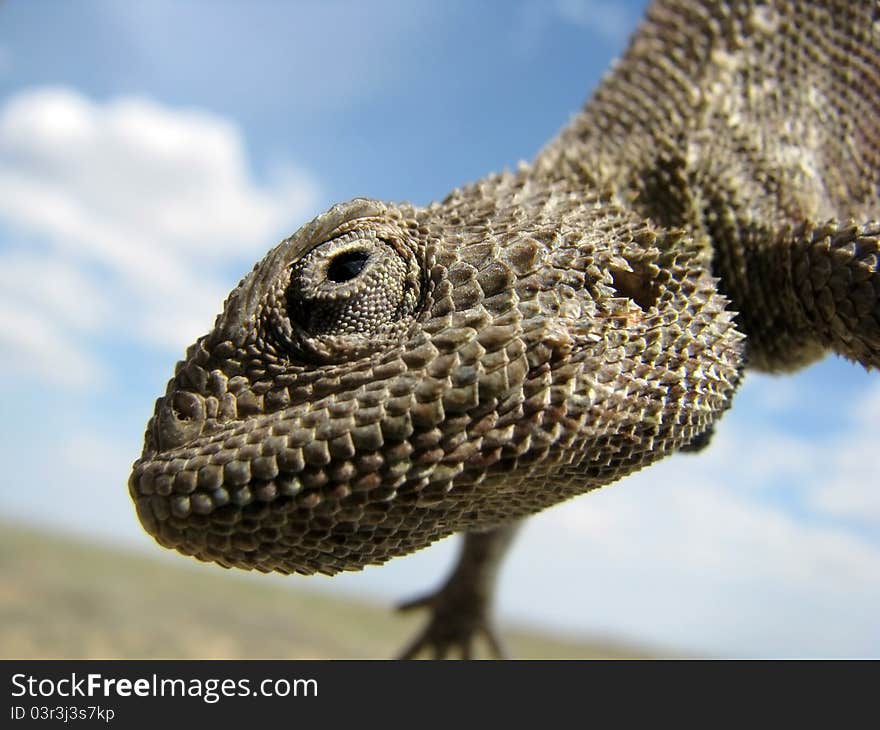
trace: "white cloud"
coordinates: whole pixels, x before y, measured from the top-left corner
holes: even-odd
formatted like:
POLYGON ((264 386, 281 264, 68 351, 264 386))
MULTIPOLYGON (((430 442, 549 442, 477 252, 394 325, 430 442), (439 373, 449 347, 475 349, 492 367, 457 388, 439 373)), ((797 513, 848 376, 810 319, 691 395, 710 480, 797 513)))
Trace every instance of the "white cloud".
POLYGON ((102 321, 112 316, 111 304, 104 292, 93 286, 91 281, 72 263, 61 258, 39 256, 23 251, 0 252, 0 373, 21 379, 36 378, 70 387, 82 387, 97 384, 106 374, 106 368, 81 344, 82 335, 100 329, 102 321))
MULTIPOLYGON (((124 484, 132 461, 132 450, 130 445, 119 442, 118 438, 92 431, 83 431, 70 435, 58 444, 58 457, 65 472, 75 477, 78 482, 97 481, 106 481, 110 478, 124 484)), ((127 499, 127 494, 122 495, 127 499)))
POLYGON ((19 520, 33 526, 45 525, 46 529, 77 532, 88 540, 111 539, 149 548, 151 554, 156 555, 154 542, 139 527, 126 486, 131 465, 140 447, 140 434, 115 428, 111 431, 88 423, 88 414, 78 413, 74 419, 61 408, 42 414, 43 422, 36 425, 25 418, 13 433, 5 434, 5 445, 14 444, 10 452, 15 454, 4 474, 4 489, 0 491, 0 515, 5 520, 19 520))
POLYGON ((31 311, 41 309, 56 322, 79 330, 94 331, 111 315, 111 306, 105 293, 96 289, 90 280, 71 260, 58 257, 50 258, 19 250, 0 254, 0 295, 8 300, 9 304, 17 304, 31 311))
POLYGON ((0 179, 0 213, 36 231, 56 235, 98 239, 105 247, 141 248, 146 242, 167 251, 221 255, 240 254, 242 245, 252 251, 282 223, 301 216, 313 201, 314 191, 310 179, 292 173, 282 189, 262 189, 250 181, 241 133, 230 122, 205 112, 169 109, 147 99, 125 98, 99 105, 66 88, 30 91, 8 100, 0 117, 0 149, 5 169, 0 179))
POLYGON ((105 366, 82 347, 50 317, 39 315, 3 296, 0 301, 0 372, 8 382, 20 383, 25 380, 30 379, 72 387, 83 387, 98 384, 106 375, 105 366))
MULTIPOLYGON (((796 507, 763 499, 775 480, 772 476, 758 489, 742 489, 738 471, 710 447, 708 454, 670 459, 611 487, 566 504, 539 517, 524 535, 525 546, 511 560, 509 583, 529 581, 529 596, 542 595, 542 603, 553 607, 542 616, 545 622, 638 637, 673 650, 756 656, 863 655, 880 651, 875 637, 876 611, 880 605, 880 547, 876 539, 858 534, 845 526, 802 515, 803 503, 796 507), (528 552, 539 556, 540 564, 526 556, 528 552)), ((511 586, 505 598, 518 615, 530 615, 532 600, 511 586)), ((761 450, 761 436, 747 442, 752 453, 761 450)), ((805 499, 814 483, 811 479, 800 496, 805 499)), ((875 473, 865 485, 877 482, 875 473)))
POLYGON ((790 411, 798 405, 804 398, 804 393, 799 387, 798 382, 787 374, 777 374, 749 373, 749 386, 763 410, 778 413, 790 411))
MULTIPOLYGON (((852 463, 842 476, 816 487, 812 495, 812 506, 828 514, 847 518, 853 521, 875 524, 880 520, 880 497, 878 493, 876 464, 867 463, 861 464, 852 463)), ((866 459, 866 453, 854 454, 860 460, 866 459)))
POLYGON ((587 30, 592 31, 612 42, 619 42, 631 32, 635 24, 635 20, 631 17, 625 5, 605 0, 556 0, 555 9, 560 18, 567 22, 587 30))
MULTIPOLYGON (((15 305, 28 306, 30 326, 44 332, 61 320, 78 330, 121 333, 145 343, 179 350, 208 328, 229 286, 217 270, 235 260, 249 263, 302 221, 318 200, 317 184, 307 173, 290 167, 277 170, 271 185, 260 185, 252 179, 240 129, 226 119, 201 111, 172 109, 145 98, 124 98, 98 104, 67 88, 28 90, 9 99, 0 110, 0 222, 30 244, 26 253, 7 242, 0 256, 5 282, 21 275, 20 283, 4 290, 15 305)), ((19 323, 0 322, 5 342, 24 344, 19 323)), ((44 338, 32 336, 27 346, 29 355, 13 351, 13 357, 37 359, 44 338)), ((88 351, 82 344, 77 355, 83 363, 88 351)))
POLYGON ((877 476, 878 469, 876 432, 880 417, 880 384, 876 384, 859 399, 854 409, 853 427, 845 439, 838 440, 827 455, 830 462, 827 477, 810 488, 810 501, 813 508, 826 514, 868 525, 880 525, 880 487, 877 476))
POLYGON ((717 477, 717 461, 711 467, 716 473, 715 483, 693 478, 692 467, 683 456, 627 480, 611 498, 587 500, 567 504, 553 516, 559 526, 584 537, 598 550, 622 560, 643 560, 656 549, 675 564, 676 570, 704 577, 723 570, 725 581, 779 580, 790 588, 816 588, 818 583, 833 591, 855 578, 874 582, 880 559, 879 548, 839 528, 802 522, 789 513, 737 489, 736 478, 727 483, 717 477))
POLYGON ((627 8, 621 4, 603 0, 557 0, 551 3, 544 0, 524 0, 516 6, 513 25, 513 47, 521 53, 531 54, 537 51, 542 43, 548 42, 548 34, 558 22, 575 26, 579 29, 616 47, 622 45, 636 25, 637 17, 631 15, 627 8))
MULTIPOLYGON (((504 567, 497 606, 508 620, 608 638, 616 637, 667 651, 727 656, 876 656, 880 651, 876 617, 880 606, 880 518, 832 513, 814 501, 814 492, 847 468, 842 445, 857 442, 869 423, 878 423, 880 384, 873 385, 855 398, 835 392, 835 407, 851 418, 815 437, 789 435, 765 415, 797 405, 797 419, 821 419, 825 402, 803 387, 822 371, 828 379, 847 376, 830 360, 792 378, 801 397, 789 393, 780 402, 764 403, 770 379, 749 375, 733 409, 724 419, 706 452, 669 458, 616 484, 568 502, 529 520, 504 567)), ((394 599, 406 598, 439 584, 454 559, 455 546, 448 543, 364 572, 333 578, 328 586, 360 595, 378 590, 394 599)), ((876 465, 864 489, 878 482, 876 465)))
POLYGON ((567 503, 539 517, 523 536, 526 544, 511 562, 510 571, 529 584, 529 595, 543 595, 540 605, 510 587, 506 599, 519 615, 542 612, 545 620, 644 638, 671 648, 757 656, 862 655, 880 652, 876 637, 876 611, 880 606, 880 510, 876 509, 877 464, 870 459, 870 428, 880 414, 880 385, 865 395, 850 426, 821 440, 800 441, 758 427, 735 410, 725 421, 708 450, 698 455, 676 456, 591 495, 567 503))

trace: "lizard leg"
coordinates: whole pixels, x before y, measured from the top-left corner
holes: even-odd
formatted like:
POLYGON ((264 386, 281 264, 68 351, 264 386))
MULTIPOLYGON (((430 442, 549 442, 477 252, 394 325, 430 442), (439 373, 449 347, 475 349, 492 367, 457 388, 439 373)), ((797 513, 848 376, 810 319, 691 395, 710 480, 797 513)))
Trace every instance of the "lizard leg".
POLYGON ((716 250, 715 266, 722 279, 721 285, 732 300, 748 342, 748 366, 770 372, 796 369, 818 359, 829 349, 869 368, 880 368, 880 222, 870 222, 860 225, 832 220, 821 224, 809 222, 774 230, 759 228, 742 230, 741 246, 726 246, 716 250))
POLYGON ((880 222, 872 222, 862 225, 851 223, 841 225, 834 221, 819 226, 803 225, 794 231, 787 248, 790 256, 790 285, 801 314, 812 326, 821 345, 870 368, 880 368, 880 222))
POLYGON ((501 562, 516 533, 520 523, 514 522, 488 531, 466 533, 456 566, 444 584, 436 591, 402 604, 397 609, 404 611, 422 607, 430 609, 430 617, 425 627, 402 651, 399 658, 410 659, 424 651, 432 651, 434 658, 445 658, 456 648, 464 659, 472 658, 474 640, 481 635, 485 638, 494 658, 505 658, 506 651, 491 622, 491 612, 495 586, 501 562))

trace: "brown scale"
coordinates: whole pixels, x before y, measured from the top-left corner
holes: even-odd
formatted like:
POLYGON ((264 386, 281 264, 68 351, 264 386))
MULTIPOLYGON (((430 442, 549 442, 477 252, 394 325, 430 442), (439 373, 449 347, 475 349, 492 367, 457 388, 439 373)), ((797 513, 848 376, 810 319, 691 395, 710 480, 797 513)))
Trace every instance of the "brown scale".
POLYGON ((144 527, 164 546, 229 567, 306 574, 358 569, 419 549, 452 532, 468 532, 459 566, 440 591, 412 604, 430 607, 433 619, 406 653, 459 646, 466 655, 475 632, 487 632, 492 579, 518 519, 613 481, 679 449, 704 445, 716 420, 729 406, 744 365, 771 371, 798 369, 831 349, 874 369, 880 364, 880 300, 878 200, 880 169, 880 5, 876 2, 669 2, 655 2, 624 55, 576 118, 527 166, 453 191, 443 202, 420 208, 361 199, 335 206, 273 249, 229 296, 213 330, 190 349, 158 403, 128 486, 144 527))

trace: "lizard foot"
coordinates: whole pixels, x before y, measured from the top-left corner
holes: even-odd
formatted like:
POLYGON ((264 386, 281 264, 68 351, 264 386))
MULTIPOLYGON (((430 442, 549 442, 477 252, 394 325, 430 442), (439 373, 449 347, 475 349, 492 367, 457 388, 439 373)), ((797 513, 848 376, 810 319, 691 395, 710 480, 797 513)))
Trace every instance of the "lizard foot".
POLYGON ((491 622, 492 597, 501 560, 517 531, 519 523, 513 522, 485 531, 466 532, 456 567, 445 582, 438 590, 400 605, 397 609, 403 611, 426 607, 431 612, 426 626, 402 652, 398 658, 411 659, 421 653, 431 653, 434 659, 442 659, 454 653, 465 659, 472 659, 475 640, 482 636, 488 644, 492 658, 506 658, 507 653, 491 622))
POLYGON ((457 654, 463 659, 472 659, 476 639, 481 636, 486 640, 492 658, 503 659, 508 657, 506 649, 490 619, 487 601, 473 590, 448 583, 438 591, 404 603, 397 607, 399 611, 407 611, 419 608, 429 608, 430 616, 426 626, 406 647, 399 655, 399 659, 411 659, 424 652, 431 654, 434 659, 450 658, 457 654))

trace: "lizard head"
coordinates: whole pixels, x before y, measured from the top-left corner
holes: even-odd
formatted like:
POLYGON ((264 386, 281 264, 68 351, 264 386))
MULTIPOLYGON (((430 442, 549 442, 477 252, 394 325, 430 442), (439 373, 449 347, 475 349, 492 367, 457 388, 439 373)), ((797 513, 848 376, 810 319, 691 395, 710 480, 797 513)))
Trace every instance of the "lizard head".
POLYGON ((227 566, 305 573, 354 569, 413 551, 457 530, 496 525, 614 480, 687 443, 710 426, 734 387, 740 362, 739 337, 712 280, 677 234, 660 234, 618 207, 531 186, 525 174, 496 176, 424 209, 360 199, 331 208, 271 251, 229 296, 212 332, 195 342, 179 365, 147 428, 143 455, 134 465, 129 485, 142 524, 162 545, 227 566))

